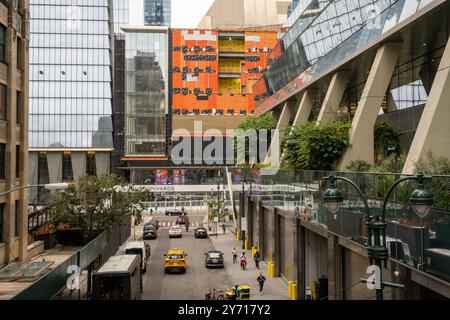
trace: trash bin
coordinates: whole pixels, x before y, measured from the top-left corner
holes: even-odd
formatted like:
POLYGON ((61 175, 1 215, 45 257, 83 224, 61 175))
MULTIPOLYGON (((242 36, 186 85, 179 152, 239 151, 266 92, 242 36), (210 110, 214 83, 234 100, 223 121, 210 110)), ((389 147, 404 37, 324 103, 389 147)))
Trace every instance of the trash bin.
POLYGON ((252 289, 248 286, 240 286, 239 289, 240 287, 241 296, 240 300, 250 300, 250 289, 252 289))

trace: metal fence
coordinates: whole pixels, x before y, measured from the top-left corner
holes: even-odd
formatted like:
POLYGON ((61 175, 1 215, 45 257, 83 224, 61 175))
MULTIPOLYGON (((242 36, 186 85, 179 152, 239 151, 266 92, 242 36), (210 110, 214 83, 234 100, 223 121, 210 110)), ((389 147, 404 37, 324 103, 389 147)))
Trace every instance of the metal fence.
MULTIPOLYGON (((431 180, 426 182, 426 186, 435 196, 434 206, 426 217, 422 219, 417 216, 409 204, 409 197, 416 186, 414 181, 402 183, 397 187, 389 200, 386 213, 387 225, 387 240, 389 252, 392 257, 411 266, 433 274, 438 277, 450 282, 450 176, 433 176, 431 180)), ((364 245, 367 243, 365 222, 366 217, 363 213, 363 203, 356 191, 349 185, 340 182, 336 185, 343 193, 345 200, 339 212, 335 215, 330 213, 322 203, 323 192, 328 188, 328 182, 323 179, 331 173, 326 171, 294 171, 280 170, 277 174, 264 176, 259 170, 246 170, 234 169, 233 174, 235 182, 243 177, 247 180, 246 194, 250 192, 248 184, 252 182, 251 193, 253 197, 258 197, 262 202, 292 213, 302 219, 307 220, 346 238, 364 245)), ((391 185, 403 175, 392 174, 334 172, 337 175, 343 176, 355 182, 368 200, 371 214, 377 214, 381 212, 382 203, 391 185)))
POLYGON ((68 272, 68 268, 71 266, 77 266, 82 270, 91 264, 97 257, 101 255, 102 251, 106 244, 107 234, 104 232, 84 247, 77 251, 67 259, 60 264, 59 265, 30 286, 12 298, 15 300, 50 300, 62 290, 66 286, 68 278, 73 274, 68 272))

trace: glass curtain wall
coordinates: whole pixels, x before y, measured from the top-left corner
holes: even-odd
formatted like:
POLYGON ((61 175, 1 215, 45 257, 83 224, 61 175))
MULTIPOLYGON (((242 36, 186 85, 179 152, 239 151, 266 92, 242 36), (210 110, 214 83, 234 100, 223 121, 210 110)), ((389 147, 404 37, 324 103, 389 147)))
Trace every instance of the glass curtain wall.
POLYGON ((110 0, 82 0, 62 1, 55 5, 55 1, 30 0, 30 73, 29 144, 31 148, 113 148, 111 116, 112 112, 111 63, 111 49, 110 0))
POLYGON ((144 0, 144 17, 145 25, 169 26, 170 26, 171 22, 171 0, 144 0))
POLYGON ((166 156, 166 118, 168 111, 168 89, 167 85, 168 69, 168 35, 166 30, 159 32, 126 32, 126 128, 126 156, 139 156, 162 157, 166 156))

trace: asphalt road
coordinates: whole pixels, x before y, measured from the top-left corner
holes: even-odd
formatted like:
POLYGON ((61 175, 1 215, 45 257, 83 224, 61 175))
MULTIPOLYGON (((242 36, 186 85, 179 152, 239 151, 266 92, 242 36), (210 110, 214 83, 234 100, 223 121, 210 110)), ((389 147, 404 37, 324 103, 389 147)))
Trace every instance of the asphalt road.
MULTIPOLYGON (((204 265, 205 253, 210 250, 215 250, 210 239, 195 239, 193 231, 195 227, 191 227, 187 233, 183 227, 183 237, 179 238, 169 239, 168 232, 168 226, 175 222, 176 217, 168 217, 159 215, 154 217, 160 221, 161 225, 166 225, 158 230, 158 239, 147 242, 151 245, 151 256, 147 266, 147 271, 144 275, 144 288, 142 296, 142 300, 204 300, 206 292, 210 289, 227 289, 234 285, 227 273, 224 269, 206 269, 204 265), (183 274, 165 274, 163 266, 164 264, 164 254, 170 249, 176 248, 184 250, 188 253, 187 260, 187 271, 183 274)), ((203 215, 189 215, 191 225, 201 225, 203 220, 203 215)))

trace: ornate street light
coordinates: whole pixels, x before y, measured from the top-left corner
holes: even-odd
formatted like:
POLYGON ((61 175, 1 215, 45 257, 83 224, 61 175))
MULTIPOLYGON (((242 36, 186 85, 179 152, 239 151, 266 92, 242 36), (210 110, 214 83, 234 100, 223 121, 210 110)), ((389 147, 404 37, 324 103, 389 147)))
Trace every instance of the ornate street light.
MULTIPOLYGON (((336 180, 344 181, 353 186, 360 196, 364 203, 365 211, 367 219, 366 226, 367 226, 368 254, 370 263, 378 266, 380 271, 380 277, 379 282, 382 288, 376 288, 376 294, 377 300, 383 300, 383 288, 387 287, 402 288, 402 285, 382 282, 381 265, 383 261, 385 266, 389 257, 388 249, 386 245, 386 229, 387 225, 385 220, 387 204, 392 193, 399 184, 407 180, 415 180, 418 184, 417 188, 413 191, 410 198, 410 202, 417 215, 422 218, 426 216, 433 204, 434 200, 432 193, 425 189, 424 184, 425 180, 431 179, 431 177, 424 177, 423 175, 411 176, 399 179, 390 188, 383 202, 381 215, 371 216, 367 200, 356 184, 352 181, 344 177, 332 175, 324 178, 330 182, 330 187, 325 192, 323 198, 324 204, 332 214, 336 215, 343 201, 343 197, 340 191, 336 188, 335 183, 336 180)), ((367 282, 364 278, 360 280, 367 282)))
POLYGON ((424 184, 425 177, 419 175, 417 178, 418 187, 411 193, 410 202, 414 211, 420 218, 424 218, 429 212, 434 202, 434 197, 432 193, 425 189, 424 184))

